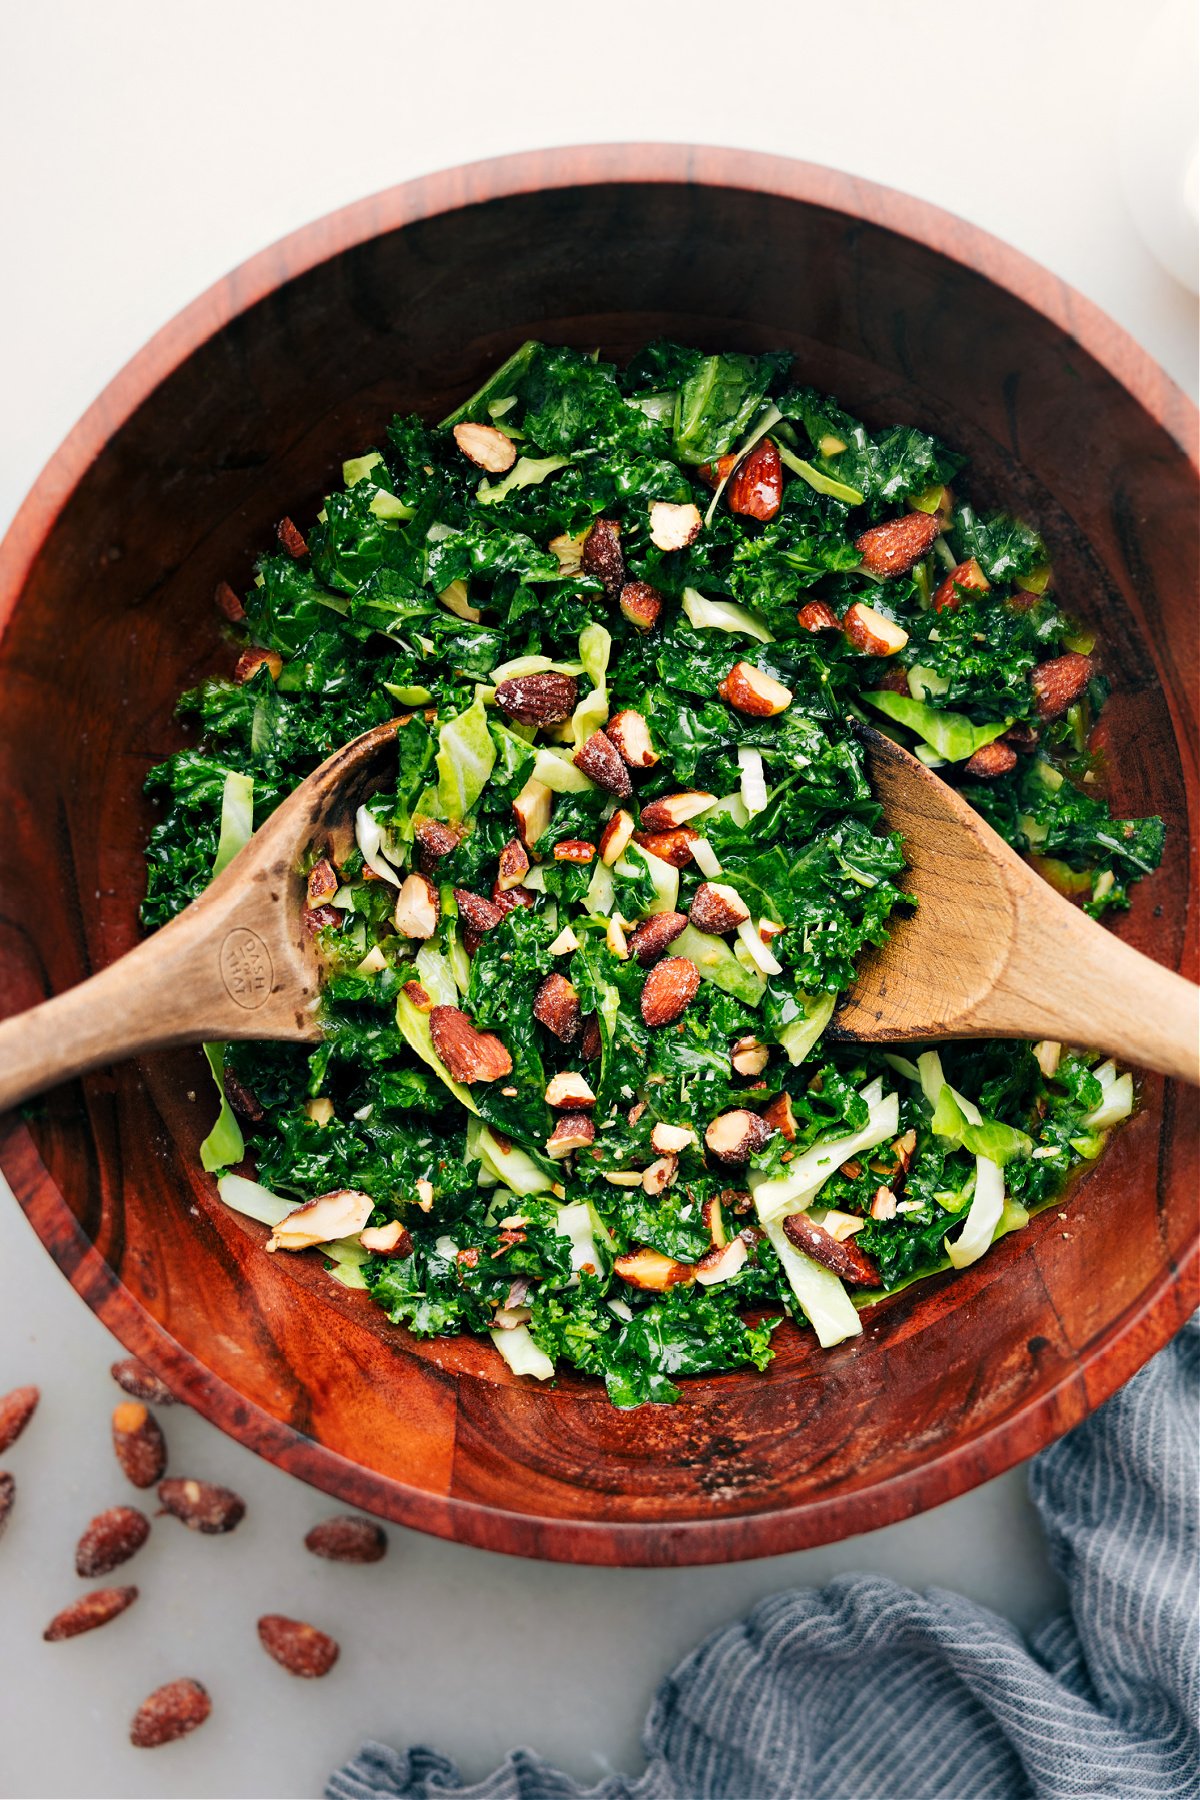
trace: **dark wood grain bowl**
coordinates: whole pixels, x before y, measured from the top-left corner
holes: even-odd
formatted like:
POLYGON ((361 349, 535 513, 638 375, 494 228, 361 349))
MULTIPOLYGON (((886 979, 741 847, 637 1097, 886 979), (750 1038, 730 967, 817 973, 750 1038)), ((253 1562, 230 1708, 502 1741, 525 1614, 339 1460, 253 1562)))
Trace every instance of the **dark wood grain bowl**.
MULTIPOLYGON (((725 151, 633 146, 524 155, 411 182, 319 222, 251 260, 168 325, 107 390, 52 459, 0 550, 0 793, 7 835, 0 921, 0 995, 11 1012, 74 983, 135 943, 148 810, 143 773, 182 740, 172 709, 179 691, 233 662, 211 596, 219 578, 242 586, 281 513, 311 516, 346 455, 378 440, 393 410, 441 416, 526 335, 624 353, 660 332, 710 347, 792 348, 805 375, 874 421, 916 420, 970 452, 977 490, 1043 523, 1062 592, 1099 629, 1117 688, 1103 724, 1118 808, 1167 816, 1167 858, 1117 930, 1161 961, 1195 976, 1196 492, 1194 409, 1127 337, 1063 283, 982 233, 924 204, 816 167, 725 151)), ((0 1162, 40 1238, 88 1304, 191 1405, 257 1451, 347 1502, 446 1537, 523 1555, 620 1565, 708 1562, 782 1552, 863 1531, 944 1501, 1029 1455, 1085 1416, 1167 1340, 1196 1304, 1196 1122, 1189 1095, 1149 1078, 1139 1113, 1068 1197, 964 1274, 918 1285, 869 1312, 862 1338, 828 1353, 787 1327, 770 1370, 688 1381, 679 1406, 615 1412, 597 1383, 567 1375, 549 1390, 512 1377, 491 1348, 471 1340, 418 1344, 308 1259, 262 1255, 262 1232, 221 1208, 195 1154, 211 1108, 198 1051, 105 1071, 50 1095, 33 1117, 0 1122, 0 1162)))

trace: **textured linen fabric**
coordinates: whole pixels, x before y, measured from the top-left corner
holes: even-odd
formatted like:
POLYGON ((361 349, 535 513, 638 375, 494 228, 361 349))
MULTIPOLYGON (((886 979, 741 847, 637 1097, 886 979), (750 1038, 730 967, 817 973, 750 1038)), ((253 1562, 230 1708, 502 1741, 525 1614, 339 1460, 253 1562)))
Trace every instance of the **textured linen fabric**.
POLYGON ((1069 1591, 1069 1609, 1028 1640, 1002 1618, 954 1593, 932 1590, 922 1596, 881 1578, 845 1575, 822 1590, 779 1594, 760 1603, 744 1621, 712 1635, 663 1682, 644 1730, 647 1771, 635 1780, 614 1777, 587 1789, 522 1749, 482 1782, 466 1787, 452 1761, 424 1747, 402 1753, 371 1743, 328 1783, 329 1800, 690 1800, 1142 1800, 1184 1800, 1200 1792, 1200 1610, 1197 1592, 1198 1491, 1200 1487, 1200 1317, 1095 1415, 1032 1462, 1030 1482, 1056 1567, 1069 1591))

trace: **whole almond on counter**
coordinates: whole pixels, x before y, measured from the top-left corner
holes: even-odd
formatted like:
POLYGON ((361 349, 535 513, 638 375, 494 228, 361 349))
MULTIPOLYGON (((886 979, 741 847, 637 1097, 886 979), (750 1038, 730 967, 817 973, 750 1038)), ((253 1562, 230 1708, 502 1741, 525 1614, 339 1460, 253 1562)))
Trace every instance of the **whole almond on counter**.
POLYGON ((211 1700, 205 1688, 198 1682, 185 1678, 167 1683, 148 1696, 136 1713, 131 1725, 130 1740, 135 1747, 157 1747, 186 1735, 205 1722, 212 1710, 211 1700))
POLYGON ((15 1501, 16 1485, 13 1476, 5 1471, 0 1471, 0 1537, 4 1533, 15 1501))
POLYGON ((76 1572, 81 1578, 89 1579, 107 1574, 128 1560, 142 1547, 150 1533, 150 1522, 141 1511, 133 1507, 121 1505, 109 1508, 91 1520, 78 1542, 75 1555, 76 1572))
POLYGON ((239 1495, 225 1487, 191 1478, 176 1478, 160 1482, 157 1492, 163 1511, 181 1521, 191 1529, 210 1535, 223 1534, 233 1530, 245 1515, 245 1504, 239 1495))
MULTIPOLYGON (((130 1357, 114 1363, 111 1368, 112 1379, 131 1397, 149 1404, 164 1405, 174 1404, 174 1396, 160 1377, 137 1357, 130 1357)), ((262 1118, 263 1114, 260 1106, 257 1117, 262 1118)), ((231 1103, 238 1110, 236 1102, 231 1098, 231 1103)))
POLYGON ((20 1436, 36 1409, 40 1396, 40 1390, 35 1386, 23 1386, 10 1391, 0 1399, 0 1453, 8 1449, 20 1436))
POLYGON ((112 1434, 114 1453, 129 1482, 140 1488, 151 1487, 163 1477, 167 1461, 166 1445, 160 1428, 144 1404, 132 1401, 119 1404, 112 1414, 112 1434))
POLYGON ((269 1655, 292 1675, 307 1679, 321 1678, 328 1673, 338 1659, 339 1647, 335 1640, 309 1624, 280 1615, 265 1615, 259 1619, 257 1628, 260 1641, 269 1655))
POLYGON ((331 1561, 355 1564, 371 1564, 383 1559, 387 1549, 387 1534, 375 1521, 352 1515, 338 1515, 318 1523, 305 1537, 305 1547, 312 1553, 331 1561))
POLYGON ((44 1642, 55 1642, 71 1638, 104 1625, 127 1609, 138 1597, 138 1588, 126 1587, 97 1589, 80 1596, 76 1601, 55 1615, 43 1633, 44 1642))

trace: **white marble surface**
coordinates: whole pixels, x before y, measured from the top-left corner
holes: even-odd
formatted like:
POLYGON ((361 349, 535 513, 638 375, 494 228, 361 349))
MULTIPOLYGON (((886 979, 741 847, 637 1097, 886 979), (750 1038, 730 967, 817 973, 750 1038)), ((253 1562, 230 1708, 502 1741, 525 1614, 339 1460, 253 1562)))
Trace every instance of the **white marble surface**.
MULTIPOLYGON (((3 280, 0 284, 0 523, 95 392, 161 323, 231 265, 296 225, 340 203, 427 169, 536 144, 636 137, 724 142, 827 161, 933 199, 974 219, 1050 265, 1106 307, 1189 389, 1195 388, 1196 301, 1154 262, 1129 216, 1116 176, 1113 120, 1123 94, 1132 22, 1123 0, 1008 0, 1003 8, 932 9, 914 0, 859 0, 858 6, 758 9, 611 0, 602 13, 546 1, 341 10, 309 0, 211 0, 202 8, 129 0, 41 0, 37 8, 0 7, 3 280)), ((373 1570, 342 1570, 307 1556, 301 1537, 332 1506, 180 1409, 162 1413, 175 1471, 222 1479, 246 1495, 250 1513, 231 1538, 203 1540, 164 1520, 126 1574, 143 1590, 137 1607, 99 1634, 51 1647, 40 1642, 42 1626, 77 1590, 71 1547, 92 1513, 132 1494, 107 1448, 114 1343, 56 1272, 8 1196, 0 1193, 0 1388, 36 1381, 45 1398, 24 1439, 5 1457, 21 1493, 0 1553, 0 1786, 3 1796, 309 1796, 365 1735, 440 1745, 479 1776, 513 1743, 533 1744, 582 1777, 639 1765, 638 1728, 657 1680, 699 1637, 774 1589, 865 1567, 915 1585, 953 1585, 1028 1627, 1059 1601, 1018 1471, 932 1514, 839 1546, 756 1564, 685 1572, 611 1572, 524 1564, 392 1529, 389 1559, 373 1570), (140 1697, 179 1673, 201 1678, 214 1694, 214 1719, 186 1742, 147 1756, 127 1746, 127 1721, 140 1697), (307 1616, 342 1640, 342 1661, 320 1686, 298 1685, 262 1656, 253 1623, 267 1609, 307 1616)))

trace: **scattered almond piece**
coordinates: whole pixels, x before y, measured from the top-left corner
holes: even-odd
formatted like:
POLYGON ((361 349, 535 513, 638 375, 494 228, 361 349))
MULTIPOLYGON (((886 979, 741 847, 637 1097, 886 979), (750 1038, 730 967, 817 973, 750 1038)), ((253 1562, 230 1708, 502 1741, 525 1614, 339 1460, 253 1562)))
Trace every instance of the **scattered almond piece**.
POLYGON ((513 440, 495 426, 468 422, 461 422, 454 426, 452 434, 459 449, 474 465, 489 473, 503 473, 509 470, 516 461, 517 449, 513 440))
POLYGON ((166 1446, 160 1427, 143 1403, 128 1401, 117 1406, 112 1415, 112 1434, 114 1453, 129 1482, 140 1488, 152 1487, 164 1474, 167 1458, 166 1446))

